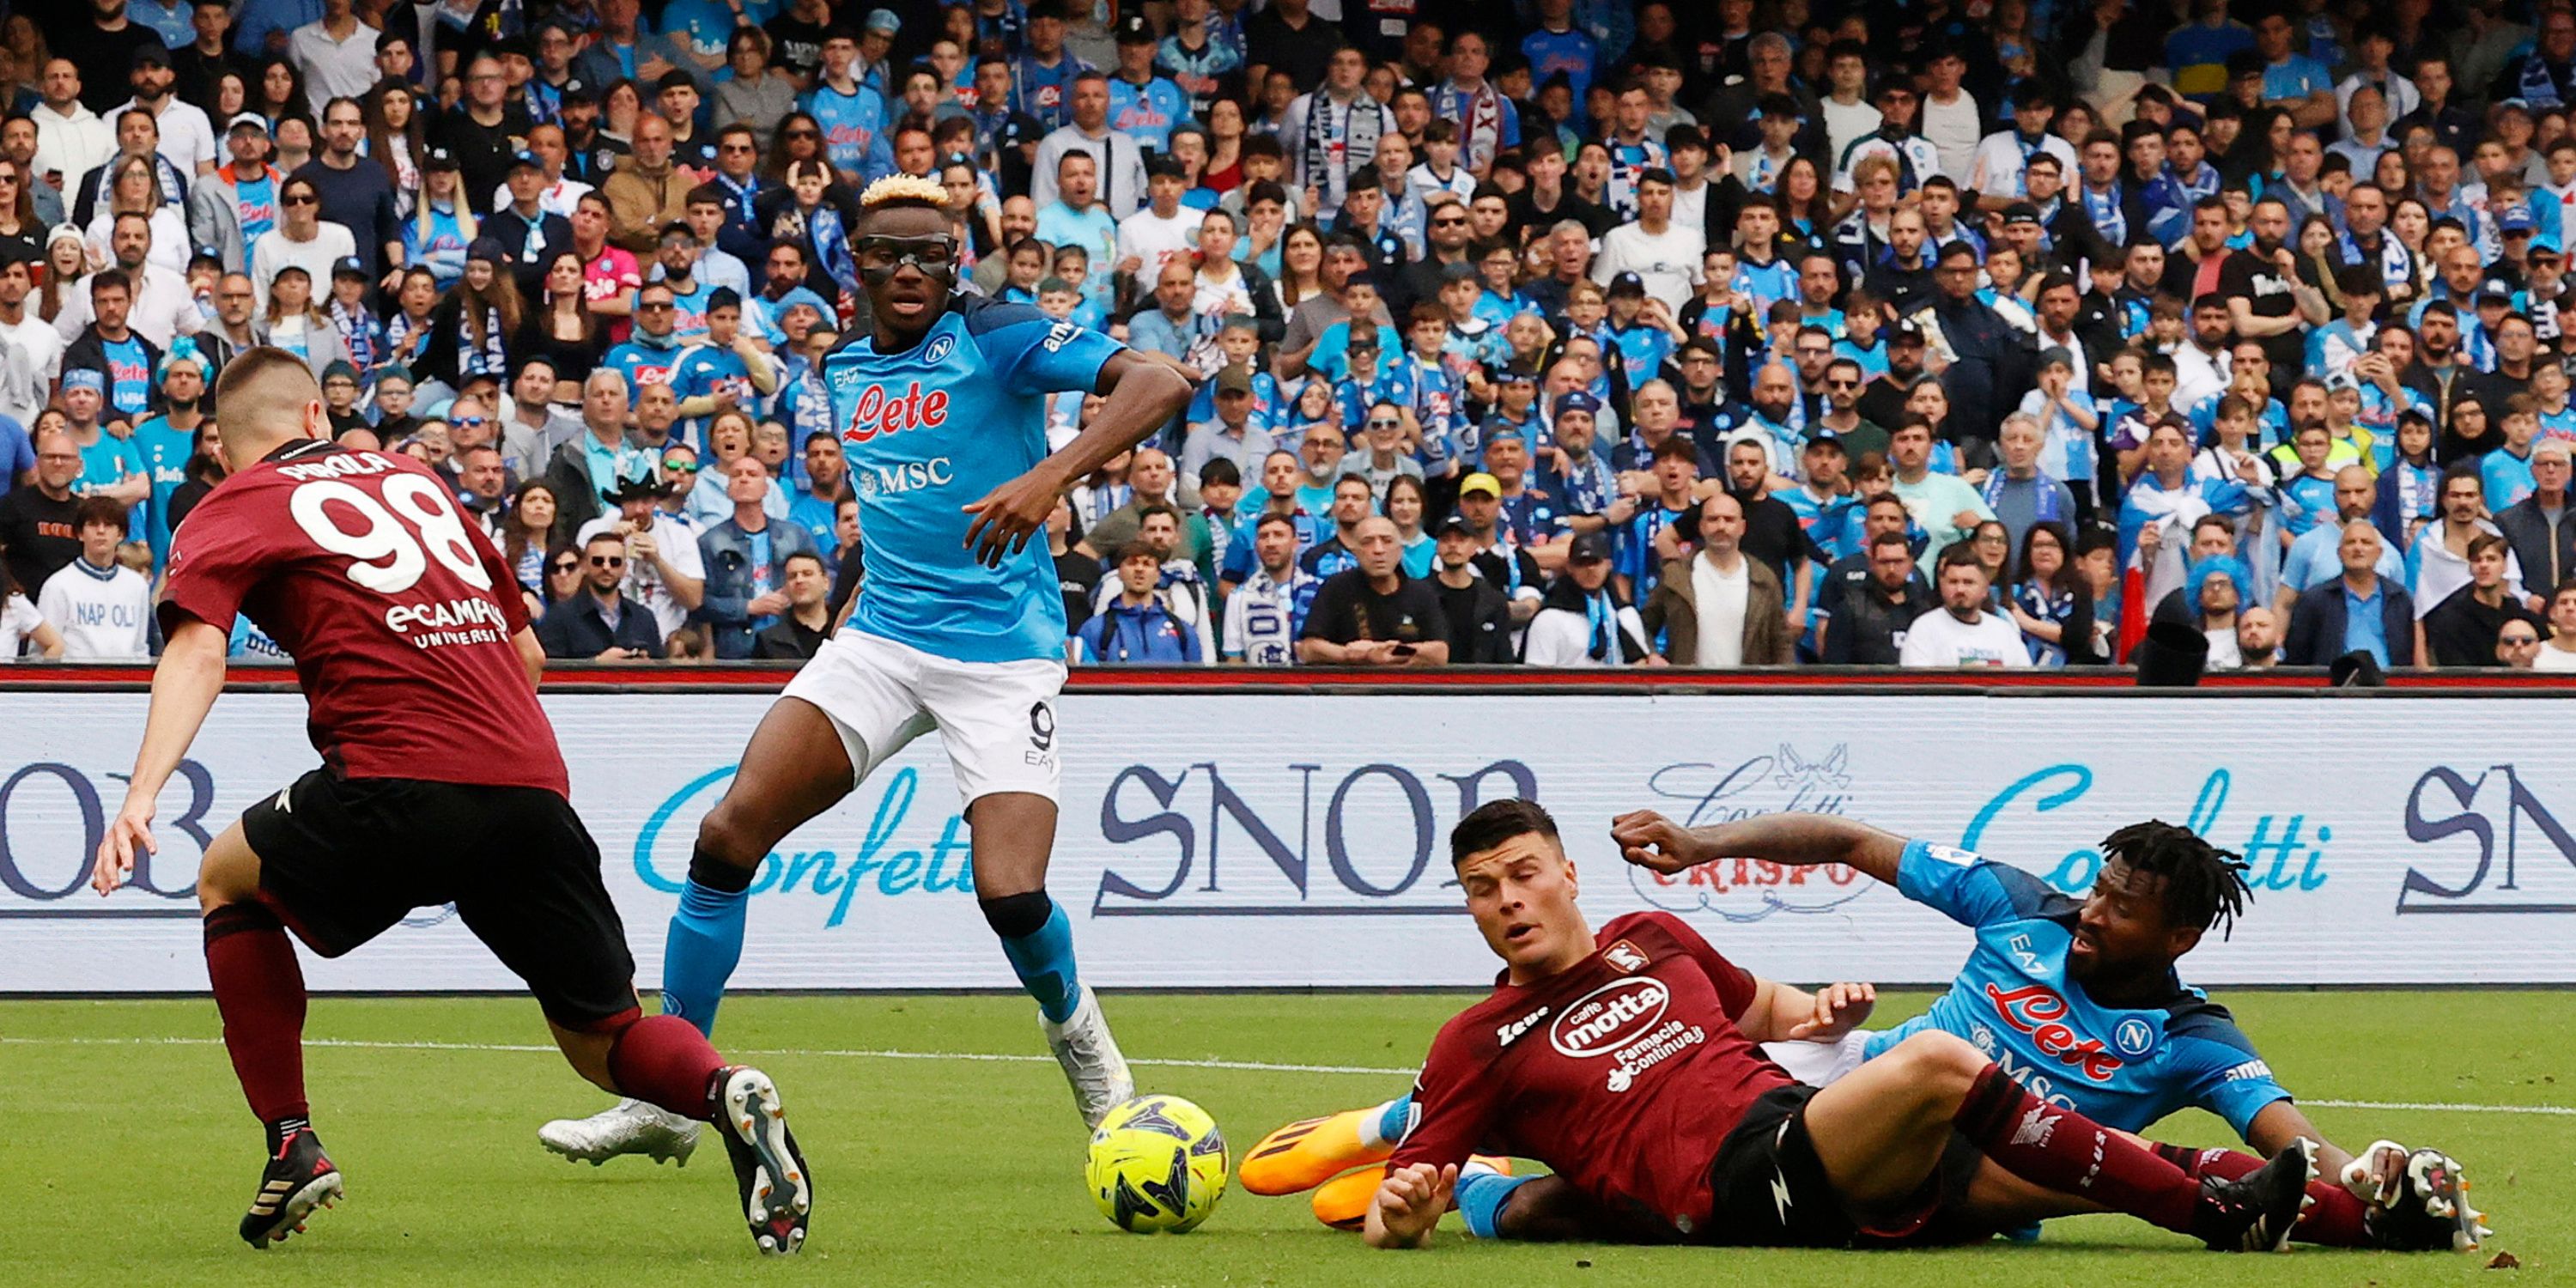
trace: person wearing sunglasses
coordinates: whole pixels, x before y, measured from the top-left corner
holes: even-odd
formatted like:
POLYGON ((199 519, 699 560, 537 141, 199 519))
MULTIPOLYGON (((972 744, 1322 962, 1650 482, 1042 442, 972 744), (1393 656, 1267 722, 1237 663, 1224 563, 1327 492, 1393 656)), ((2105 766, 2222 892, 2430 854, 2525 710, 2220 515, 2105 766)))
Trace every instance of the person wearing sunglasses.
MULTIPOLYGON (((1062 591, 1041 535, 1060 497, 1170 421, 1190 401, 1192 380, 1178 366, 1027 306, 956 294, 959 258, 945 191, 934 181, 896 175, 867 188, 854 249, 871 317, 821 358, 823 378, 856 475, 867 555, 866 591, 764 717, 723 800, 701 821, 664 964, 663 1007, 711 1029, 743 940, 754 870, 786 835, 854 790, 866 774, 934 725, 956 769, 981 911, 1041 1015, 1043 1029, 1088 1126, 1134 1094, 1134 1083, 1096 998, 1079 977, 1069 916, 1046 895, 1061 772, 1056 704, 1068 645, 1062 591), (1095 394, 1101 400, 1079 433, 1050 453, 1044 411, 1049 394, 1095 394)), ((630 1101, 587 1120, 549 1124, 540 1133, 550 1148, 591 1158, 673 1147, 696 1127, 630 1101)), ((783 560, 794 524, 761 524, 760 533, 713 531, 701 545, 750 556, 727 579, 749 588, 760 545, 783 560)), ((759 466, 737 459, 734 526, 758 515, 759 466)))
MULTIPOLYGON (((556 603, 535 625, 536 638, 549 658, 620 662, 662 658, 664 644, 652 613, 620 591, 627 565, 622 538, 603 530, 581 544, 579 589, 570 599, 556 603)), ((568 553, 556 556, 557 567, 572 557, 568 553)))

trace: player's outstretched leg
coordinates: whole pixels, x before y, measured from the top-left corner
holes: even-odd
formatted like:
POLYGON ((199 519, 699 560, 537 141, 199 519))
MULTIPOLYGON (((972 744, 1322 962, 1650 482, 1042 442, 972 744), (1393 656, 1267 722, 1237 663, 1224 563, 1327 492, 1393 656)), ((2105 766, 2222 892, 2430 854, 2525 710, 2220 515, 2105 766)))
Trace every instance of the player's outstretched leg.
MULTIPOLYGON (((2293 1230, 2293 1241, 2321 1246, 2406 1251, 2444 1251, 2473 1249, 2486 1234, 2482 1217, 2459 1197, 2465 1186, 2458 1163, 2435 1150, 2410 1150, 2395 1142, 2381 1140, 2361 1152, 2347 1168, 2342 1183, 2321 1179, 2307 1185, 2311 1206, 2293 1230)), ((2263 1169, 2264 1160, 2239 1151, 2158 1144, 2152 1148, 2191 1175, 2240 1180, 2263 1169)))
POLYGON ((780 1255, 798 1252, 806 1236, 813 1200, 812 1177, 786 1124, 782 1099, 769 1075, 748 1065, 729 1065, 703 1035, 679 1017, 630 1011, 582 1031, 554 1024, 556 1038, 576 1070, 605 1088, 674 1115, 719 1125, 735 1170, 746 1223, 761 1252, 780 1255))
POLYGON ((1238 1179, 1249 1193, 1274 1196, 1305 1191, 1326 1183, 1352 1168, 1386 1162, 1416 1120, 1411 1092, 1381 1104, 1293 1122, 1268 1133, 1243 1156, 1238 1179))
MULTIPOLYGON (((661 994, 661 1010, 711 1035, 725 987, 740 958, 747 910, 747 891, 759 864, 781 838, 849 793, 854 784, 850 755, 829 718, 804 699, 781 697, 765 715, 746 750, 733 785, 702 822, 678 904, 667 931, 661 994)), ((685 1164, 697 1143, 699 1123, 631 1096, 589 1118, 553 1120, 539 1127, 540 1144, 569 1160, 599 1163, 633 1153, 685 1164)))
POLYGON ((225 1046, 251 1109, 265 1127, 267 1158, 257 1192, 239 1227, 241 1238, 261 1250, 299 1231, 314 1210, 331 1205, 344 1194, 344 1181, 310 1126, 300 1047, 307 998, 298 959, 280 919, 258 898, 260 863, 236 823, 211 844, 200 869, 199 887, 208 975, 222 1019, 225 1046))
POLYGON ((1806 1105, 1805 1122, 1816 1154, 1841 1199, 1857 1208, 1900 1207, 1919 1199, 1954 1131, 2014 1176, 2071 1199, 2069 1212, 2099 1205, 2202 1240, 2216 1250, 2281 1250, 2308 1201, 2306 1186, 2316 1173, 2312 1147, 2303 1140, 2243 1180, 2195 1179, 2151 1149, 2074 1112, 2039 1101, 1965 1042, 1951 1035, 1929 1032, 1915 1035, 1819 1093, 1806 1105))
POLYGON ((968 807, 974 875, 980 906, 1020 981, 1040 1007, 1042 1032, 1071 1084, 1079 1113, 1087 1126, 1096 1126, 1111 1108, 1135 1096, 1134 1081, 1092 991, 1079 982, 1068 917, 1043 887, 1057 819, 1056 802, 1031 792, 994 792, 976 798, 968 807))

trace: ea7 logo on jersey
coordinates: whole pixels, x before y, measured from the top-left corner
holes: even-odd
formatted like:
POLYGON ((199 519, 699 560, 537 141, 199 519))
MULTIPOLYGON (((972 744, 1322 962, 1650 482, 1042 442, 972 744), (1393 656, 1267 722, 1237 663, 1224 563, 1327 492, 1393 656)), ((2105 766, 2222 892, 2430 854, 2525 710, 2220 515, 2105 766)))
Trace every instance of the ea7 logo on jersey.
POLYGON ((889 434, 911 429, 939 427, 945 423, 949 409, 949 395, 943 390, 924 391, 919 381, 913 381, 902 394, 889 393, 883 384, 870 384, 858 391, 849 426, 842 437, 852 444, 864 443, 882 434, 889 434))
POLYGON ((1625 939, 1616 942, 1602 952, 1605 962, 1623 974, 1632 974, 1649 964, 1649 956, 1625 939))
POLYGON ((1608 1054, 1644 1036, 1661 1020, 1670 1002, 1669 988, 1660 981, 1649 977, 1631 977, 1600 986, 1568 1007, 1550 1026, 1550 1045, 1568 1057, 1587 1058, 1608 1054))
POLYGON ((1071 321, 1057 322, 1041 345, 1049 353, 1058 352, 1080 332, 1080 327, 1071 321))
POLYGON ((1550 1014, 1551 1007, 1542 1006, 1531 1012, 1496 1029, 1497 1048, 1507 1048, 1523 1036, 1540 1020, 1550 1014))

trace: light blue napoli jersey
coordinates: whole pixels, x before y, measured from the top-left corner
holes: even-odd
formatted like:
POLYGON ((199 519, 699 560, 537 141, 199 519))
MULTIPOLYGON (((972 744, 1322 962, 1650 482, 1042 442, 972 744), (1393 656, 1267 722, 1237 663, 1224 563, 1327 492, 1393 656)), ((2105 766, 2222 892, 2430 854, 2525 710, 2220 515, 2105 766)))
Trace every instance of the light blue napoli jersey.
POLYGON ((1908 844, 1898 870, 1900 892, 1977 931, 1977 947, 1951 987, 1928 1012, 1869 1039, 1864 1055, 1875 1057, 1913 1033, 1933 1028, 1967 1039, 2035 1096, 2118 1129, 2135 1132, 2184 1107, 2200 1107, 2226 1120, 2242 1136, 2261 1108, 2289 1097, 2226 1010, 2172 978, 2166 998, 2151 1007, 2133 1009, 2098 1006, 2064 972, 2080 904, 2020 869, 1919 840, 1908 844))
POLYGON ((1067 630, 1058 578, 1042 541, 1036 541, 996 569, 980 566, 963 543, 971 518, 962 508, 1034 467, 1048 454, 1044 405, 1050 392, 1093 390, 1103 365, 1124 346, 1104 335, 1050 318, 1033 307, 959 295, 919 343, 903 353, 879 354, 871 331, 856 329, 822 358, 823 374, 858 496, 868 576, 849 626, 957 661, 994 663, 1063 656, 1067 630))

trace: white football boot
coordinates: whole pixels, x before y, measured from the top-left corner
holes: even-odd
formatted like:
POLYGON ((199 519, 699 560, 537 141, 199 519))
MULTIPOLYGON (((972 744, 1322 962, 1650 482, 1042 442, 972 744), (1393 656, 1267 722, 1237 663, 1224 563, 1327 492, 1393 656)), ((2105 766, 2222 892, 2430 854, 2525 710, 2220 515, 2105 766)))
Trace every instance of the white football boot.
POLYGON ((1127 1064, 1111 1033, 1093 990, 1084 985, 1076 1011, 1060 1025, 1041 1017, 1041 1030, 1072 1087, 1079 1112, 1087 1127, 1096 1127, 1112 1108, 1136 1096, 1135 1084, 1127 1064))
POLYGON ((656 1164, 672 1160, 684 1167, 697 1145, 701 1124, 637 1099, 625 1098, 612 1107, 586 1118, 547 1121, 538 1132, 543 1147, 572 1161, 587 1161, 597 1166, 614 1157, 632 1154, 648 1155, 656 1164))

